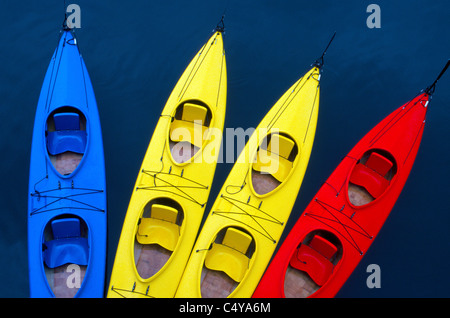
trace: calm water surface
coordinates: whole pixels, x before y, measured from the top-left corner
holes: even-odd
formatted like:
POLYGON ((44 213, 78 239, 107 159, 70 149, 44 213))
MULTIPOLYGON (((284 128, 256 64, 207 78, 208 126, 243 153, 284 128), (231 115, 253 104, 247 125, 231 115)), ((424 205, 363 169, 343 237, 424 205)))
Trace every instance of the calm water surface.
MULTIPOLYGON (((171 91, 185 67, 206 40, 224 12, 226 29, 225 42, 228 73, 228 91, 226 127, 255 127, 274 103, 309 67, 320 54, 335 30, 337 35, 326 56, 323 75, 318 127, 308 170, 285 232, 289 230, 317 191, 342 158, 365 133, 389 113, 431 83, 450 55, 450 3, 446 0, 387 1, 383 0, 309 1, 300 0, 272 1, 180 1, 97 1, 70 1, 81 6, 81 29, 77 29, 78 42, 93 82, 102 123, 107 172, 109 242, 108 276, 111 270, 124 217, 139 168, 160 113, 171 91), (368 29, 366 8, 372 2, 381 7, 381 29, 368 29)), ((450 170, 449 166, 450 74, 446 74, 439 83, 431 103, 421 147, 411 174, 397 203, 375 242, 337 297, 449 297, 450 208, 448 203, 450 170), (381 289, 369 289, 366 285, 368 264, 378 264, 381 269, 381 289)), ((27 191, 30 148, 35 110, 45 72, 56 44, 63 17, 63 1, 2 0, 0 4, 0 115, 2 121, 0 128, 0 196, 4 206, 0 215, 0 282, 0 297, 28 297, 28 277, 26 231, 27 191)), ((218 165, 210 198, 210 207, 232 166, 231 162, 218 165)))

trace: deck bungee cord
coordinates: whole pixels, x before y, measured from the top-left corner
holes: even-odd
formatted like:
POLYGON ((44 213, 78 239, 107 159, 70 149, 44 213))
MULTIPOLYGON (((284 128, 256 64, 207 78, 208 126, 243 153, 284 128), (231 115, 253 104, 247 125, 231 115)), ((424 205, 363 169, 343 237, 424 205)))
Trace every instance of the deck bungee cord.
POLYGON ((137 291, 135 290, 136 286, 136 282, 134 282, 132 287, 129 289, 121 288, 117 288, 113 286, 111 286, 110 291, 114 293, 116 295, 122 298, 129 298, 130 294, 135 294, 135 296, 137 296, 145 298, 157 298, 154 296, 152 296, 147 293, 149 293, 150 285, 148 285, 146 290, 144 294, 144 292, 137 291))
POLYGON ((248 198, 247 202, 242 201, 229 196, 224 196, 222 193, 221 198, 230 203, 240 211, 227 211, 213 210, 211 215, 216 215, 224 217, 242 224, 249 224, 245 219, 241 220, 232 216, 246 216, 256 223, 258 228, 248 225, 251 228, 260 234, 268 239, 273 243, 278 242, 270 234, 266 228, 262 225, 260 221, 264 221, 282 226, 285 224, 281 221, 260 209, 263 202, 262 200, 257 207, 250 204, 249 205, 250 197, 248 198), (247 210, 243 207, 250 208, 259 214, 252 214, 247 210))
MULTIPOLYGON (((135 190, 143 190, 158 191, 170 193, 191 201, 203 207, 205 206, 206 202, 202 203, 196 200, 194 196, 181 189, 205 190, 209 190, 209 185, 204 185, 199 182, 195 180, 184 177, 184 169, 181 170, 180 175, 172 174, 172 166, 170 166, 167 172, 164 172, 164 162, 163 157, 165 151, 171 151, 167 149, 166 150, 167 144, 166 140, 163 145, 161 155, 160 157, 161 167, 159 171, 142 169, 141 172, 152 177, 153 177, 153 186, 137 186, 135 190), (168 179, 173 178, 181 180, 186 181, 186 185, 175 185, 168 179), (172 191, 169 189, 162 189, 165 188, 172 188, 176 189, 179 193, 172 191), (157 180, 163 182, 163 184, 157 184, 157 180)), ((160 115, 160 117, 169 118, 171 122, 175 117, 168 115, 160 115)))
POLYGON ((156 191, 167 192, 200 205, 203 208, 206 202, 201 203, 192 196, 182 189, 208 190, 210 188, 206 185, 204 185, 192 179, 189 179, 180 175, 171 174, 169 169, 169 172, 142 170, 142 173, 146 174, 154 178, 154 182, 153 186, 140 187, 136 187, 136 190, 141 190, 156 191), (169 177, 173 177, 187 182, 187 185, 176 185, 167 180, 162 176, 169 177), (173 191, 164 189, 162 188, 173 188, 179 191, 181 193, 177 193, 173 191), (156 184, 157 179, 165 184, 161 185, 156 184))
POLYGON ((357 242, 351 233, 355 233, 360 235, 370 240, 374 238, 366 231, 358 223, 353 220, 354 213, 349 216, 341 212, 345 209, 345 205, 340 208, 334 207, 327 203, 316 198, 315 201, 326 211, 327 211, 330 217, 326 217, 313 212, 309 212, 305 211, 304 215, 314 219, 334 229, 342 235, 362 256, 364 252, 359 248, 357 242), (340 226, 341 230, 336 227, 332 227, 333 222, 340 226), (350 225, 347 223, 350 222, 350 225), (337 216, 341 216, 341 218, 337 216), (348 222, 342 221, 344 220, 348 222))
POLYGON ((105 209, 92 205, 82 201, 73 199, 74 197, 104 193, 104 190, 98 189, 94 189, 71 187, 61 187, 59 183, 58 188, 51 189, 39 192, 40 191, 36 191, 30 195, 33 197, 37 197, 38 202, 42 199, 55 199, 53 202, 47 203, 43 206, 39 208, 35 209, 30 212, 30 216, 38 214, 57 210, 72 209, 76 209, 93 211, 105 213, 105 209), (74 190, 84 191, 84 192, 72 194, 64 195, 65 196, 51 195, 46 193, 52 193, 62 190, 74 190), (68 201, 68 202, 80 204, 82 206, 75 206, 71 205, 63 206, 59 206, 54 208, 46 209, 56 204, 61 201, 68 201))

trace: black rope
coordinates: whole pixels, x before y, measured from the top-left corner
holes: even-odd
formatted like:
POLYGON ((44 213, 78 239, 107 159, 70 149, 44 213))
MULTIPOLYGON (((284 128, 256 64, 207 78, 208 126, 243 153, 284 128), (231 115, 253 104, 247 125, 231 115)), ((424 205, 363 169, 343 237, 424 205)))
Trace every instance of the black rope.
POLYGON ((309 76, 306 80, 302 81, 304 76, 298 80, 296 85, 294 89, 290 92, 289 96, 284 100, 282 105, 278 108, 277 112, 274 115, 269 122, 267 126, 268 129, 271 129, 289 106, 292 101, 295 97, 302 89, 305 84, 309 79, 309 76), (301 83, 302 83, 301 87, 297 89, 297 88, 300 84, 301 83), (291 95, 295 92, 294 96, 291 99, 291 95))
POLYGON ((208 251, 212 249, 212 243, 209 248, 198 249, 195 251, 196 253, 204 251, 208 251))
POLYGON ((142 170, 142 173, 146 174, 154 178, 154 186, 137 187, 136 190, 150 190, 171 193, 193 202, 203 207, 204 207, 206 203, 201 203, 192 196, 187 193, 187 192, 182 190, 182 188, 189 189, 194 189, 207 190, 209 187, 198 182, 194 180, 181 176, 173 174, 162 172, 160 171, 142 170), (190 185, 175 185, 161 177, 164 175, 179 178, 186 180, 192 184, 190 185), (174 188, 181 193, 177 193, 169 190, 161 189, 163 188, 174 188), (166 185, 157 185, 156 180, 162 181, 166 185))
POLYGON ((325 202, 320 200, 316 198, 315 202, 331 215, 332 218, 328 218, 325 216, 318 215, 311 212, 306 212, 305 215, 314 219, 330 227, 335 230, 345 239, 362 255, 363 251, 359 247, 353 236, 349 230, 351 230, 371 240, 373 237, 357 223, 353 219, 342 212, 343 209, 338 209, 325 202), (356 228, 343 223, 330 209, 334 210, 339 213, 347 219, 353 224, 358 227, 356 228), (348 236, 344 235, 335 227, 324 221, 329 221, 334 222, 341 226, 344 229, 348 236))
POLYGON ((103 190, 85 188, 63 187, 57 187, 59 188, 42 191, 36 191, 30 194, 32 198, 33 197, 37 197, 38 202, 42 198, 56 199, 50 202, 39 208, 35 209, 31 211, 30 216, 51 211, 53 211, 67 208, 93 211, 105 213, 105 210, 97 207, 93 205, 77 200, 73 199, 73 197, 87 195, 102 193, 105 191, 103 190), (45 194, 56 191, 65 190, 69 190, 67 189, 74 190, 86 191, 86 192, 71 194, 64 196, 51 195, 45 194), (62 201, 65 200, 80 204, 81 207, 68 206, 64 206, 52 208, 47 208, 58 202, 62 201))
POLYGON ((212 211, 212 213, 244 224, 262 235, 267 238, 274 243, 277 242, 257 219, 273 223, 281 226, 285 224, 268 213, 267 213, 252 205, 236 199, 222 195, 221 194, 221 198, 230 203, 234 206, 241 211, 212 211), (258 225, 260 229, 255 228, 244 222, 232 217, 232 215, 245 215, 249 217, 258 225), (237 203, 241 204, 248 207, 255 209, 259 212, 263 214, 263 216, 259 215, 252 215, 243 208, 238 205, 237 203))
POLYGON ((318 84, 316 88, 316 90, 313 102, 313 106, 310 112, 310 114, 307 127, 304 138, 303 143, 305 143, 308 133, 310 125, 313 112, 314 112, 315 104, 318 94, 320 85, 318 84))
MULTIPOLYGON (((307 81, 311 79, 311 78, 315 79, 313 75, 318 74, 316 73, 311 73, 308 78, 307 78, 303 81, 304 76, 297 81, 297 84, 294 89, 290 92, 289 96, 285 99, 283 103, 272 118, 267 126, 269 130, 270 129, 274 126, 278 119, 282 116, 284 112, 290 105, 290 104, 295 98, 302 90, 307 81), (300 88, 297 87, 301 84, 302 84, 300 88), (294 96, 292 94, 295 92, 294 96)), ((314 105, 317 95, 317 88, 319 87, 320 83, 318 82, 316 89, 316 94, 314 98, 313 105, 314 105)), ((315 107, 313 107, 310 114, 310 120, 313 111, 315 107)), ((306 135, 309 128, 309 122, 308 121, 308 125, 306 133, 306 135)), ((305 134, 305 138, 306 140, 306 136, 305 134)))
POLYGON ((446 71, 449 68, 450 64, 450 59, 449 59, 444 67, 441 71, 440 73, 434 82, 430 86, 425 89, 425 93, 429 94, 427 95, 431 95, 434 93, 436 84, 438 81, 446 71))
POLYGON ((124 289, 120 288, 116 288, 113 286, 111 287, 111 291, 115 292, 115 293, 124 298, 128 298, 123 294, 124 292, 128 293, 137 294, 150 298, 155 298, 152 296, 148 295, 149 287, 147 287, 146 293, 135 291, 135 283, 132 290, 124 289))
POLYGON ((421 126, 418 132, 417 133, 413 143, 408 152, 407 156, 406 156, 404 161, 403 164, 405 164, 409 156, 417 141, 419 136, 423 130, 424 128, 425 122, 422 122, 421 126))
MULTIPOLYGON (((41 182, 46 179, 48 179, 48 174, 46 173, 45 177, 44 177, 38 181, 34 184, 34 190, 38 197, 38 201, 39 201, 41 196, 40 195, 41 192, 36 189, 36 186, 41 182)), ((33 193, 30 194, 33 196, 33 193)), ((47 166, 46 167, 47 169, 47 166)))
POLYGON ((372 147, 379 140, 394 126, 417 104, 423 100, 421 99, 415 102, 412 106, 407 109, 406 108, 410 105, 415 98, 414 99, 410 101, 396 113, 382 129, 374 136, 370 142, 370 146, 372 147), (397 116, 401 113, 400 117, 397 116), (402 111, 406 109, 407 110, 403 112, 402 111))
POLYGON ((54 61, 49 82, 49 86, 47 90, 46 105, 46 110, 48 110, 50 106, 53 96, 54 89, 56 84, 56 80, 58 76, 60 63, 61 63, 62 56, 66 41, 66 34, 60 36, 64 36, 64 44, 62 47, 61 54, 59 51, 59 42, 55 53, 55 59, 59 56, 58 62, 54 61), (55 71, 55 67, 56 65, 56 69, 55 71))
POLYGON ((228 194, 233 195, 238 193, 246 186, 247 182, 245 181, 248 175, 249 171, 249 169, 247 169, 247 171, 245 175, 244 176, 243 181, 241 185, 227 185, 225 189, 225 190, 228 194), (238 190, 233 191, 229 190, 229 188, 234 188, 238 190))
POLYGON ((67 24, 67 12, 66 1, 64 0, 64 19, 62 25, 62 29, 65 31, 71 30, 70 29, 67 24))
POLYGON ((325 56, 328 49, 335 37, 336 33, 335 31, 332 37, 322 54, 312 65, 312 66, 316 66, 321 69, 324 63, 324 56, 325 56))
POLYGON ((83 60, 81 54, 80 55, 80 61, 81 67, 83 78, 83 84, 85 93, 86 107, 88 110, 89 108, 88 95, 87 90, 86 79, 85 72, 85 68, 83 64, 83 60))
POLYGON ((219 32, 223 33, 225 29, 224 20, 224 15, 222 15, 221 19, 217 25, 214 30, 214 32, 219 32))
POLYGON ((220 70, 219 81, 218 89, 217 93, 216 104, 216 109, 217 109, 219 101, 220 93, 220 91, 222 87, 222 80, 223 68, 225 60, 225 50, 223 50, 221 66, 220 70))
POLYGON ((211 40, 210 46, 208 41, 202 48, 200 52, 197 56, 196 60, 186 80, 183 84, 182 88, 178 96, 178 102, 179 100, 180 102, 184 95, 187 91, 191 83, 196 75, 202 64, 208 54, 210 49, 215 42, 215 37, 212 42, 211 40), (197 67, 197 62, 199 62, 200 60, 200 62, 197 67), (206 52, 204 54, 205 48, 206 52), (201 61, 200 57, 202 57, 201 61), (207 44, 208 46, 206 49, 207 44))

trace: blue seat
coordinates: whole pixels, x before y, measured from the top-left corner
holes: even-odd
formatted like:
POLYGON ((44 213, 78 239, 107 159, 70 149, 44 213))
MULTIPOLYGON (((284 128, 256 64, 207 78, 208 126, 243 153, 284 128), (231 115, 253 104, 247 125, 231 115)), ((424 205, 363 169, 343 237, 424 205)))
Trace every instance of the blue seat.
POLYGON ((54 239, 49 241, 45 242, 46 249, 44 251, 44 263, 50 268, 55 268, 67 264, 87 265, 89 258, 89 248, 87 238, 81 237, 80 224, 80 220, 76 218, 65 218, 63 219, 58 219, 51 222, 51 226, 54 239))
POLYGON ((51 155, 57 155, 68 151, 83 154, 85 150, 87 137, 85 130, 80 130, 80 118, 78 114, 74 113, 58 113, 53 116, 55 126, 55 131, 48 132, 47 141, 47 146, 48 150, 51 155))

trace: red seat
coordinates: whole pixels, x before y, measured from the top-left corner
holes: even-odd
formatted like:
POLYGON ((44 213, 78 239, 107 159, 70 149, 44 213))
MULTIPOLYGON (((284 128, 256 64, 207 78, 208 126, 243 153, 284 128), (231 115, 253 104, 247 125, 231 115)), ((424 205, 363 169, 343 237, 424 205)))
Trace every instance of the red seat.
POLYGON ((389 181, 384 177, 391 168, 392 168, 393 164, 390 160, 379 154, 375 152, 372 152, 365 165, 359 162, 355 167, 350 177, 350 182, 359 186, 363 187, 375 198, 379 197, 385 190, 389 186, 389 181))
POLYGON ((334 266, 330 259, 334 256, 337 251, 337 247, 322 237, 315 235, 309 244, 310 245, 301 244, 292 257, 289 264, 294 268, 306 272, 317 285, 322 286, 324 285, 332 273, 334 266))
POLYGON ((391 168, 392 168, 393 164, 391 161, 378 153, 374 152, 372 152, 366 163, 366 166, 378 173, 380 175, 384 177, 391 168))

